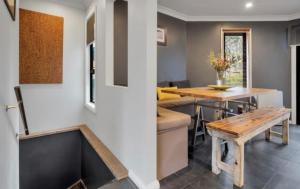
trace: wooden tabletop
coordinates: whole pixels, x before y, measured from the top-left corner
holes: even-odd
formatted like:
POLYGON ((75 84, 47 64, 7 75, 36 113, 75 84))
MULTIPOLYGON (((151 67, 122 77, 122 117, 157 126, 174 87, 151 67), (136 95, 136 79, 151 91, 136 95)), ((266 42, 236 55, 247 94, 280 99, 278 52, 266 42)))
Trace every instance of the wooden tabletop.
POLYGON ((255 88, 247 88, 237 87, 226 90, 227 91, 216 90, 206 87, 200 87, 198 88, 190 88, 172 89, 162 90, 162 92, 166 93, 177 94, 183 96, 189 96, 198 98, 202 98, 214 100, 219 101, 225 101, 238 99, 243 98, 265 94, 276 92, 277 90, 273 89, 255 88))
POLYGON ((279 118, 277 117, 285 116, 289 118, 291 110, 286 108, 266 107, 268 108, 263 108, 255 110, 252 112, 250 112, 236 116, 217 121, 213 122, 207 124, 207 128, 210 129, 224 132, 225 133, 231 134, 236 137, 244 136, 245 135, 254 130, 263 124, 279 118))

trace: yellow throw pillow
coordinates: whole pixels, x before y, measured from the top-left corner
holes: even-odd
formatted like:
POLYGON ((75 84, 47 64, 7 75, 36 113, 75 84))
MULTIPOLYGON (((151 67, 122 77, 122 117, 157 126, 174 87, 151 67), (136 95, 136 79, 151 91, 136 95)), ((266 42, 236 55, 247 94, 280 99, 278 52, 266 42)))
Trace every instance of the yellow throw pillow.
POLYGON ((157 92, 159 101, 160 100, 164 100, 177 99, 182 97, 180 95, 165 93, 162 92, 162 90, 175 89, 177 89, 177 87, 168 87, 160 88, 162 87, 157 87, 157 92))

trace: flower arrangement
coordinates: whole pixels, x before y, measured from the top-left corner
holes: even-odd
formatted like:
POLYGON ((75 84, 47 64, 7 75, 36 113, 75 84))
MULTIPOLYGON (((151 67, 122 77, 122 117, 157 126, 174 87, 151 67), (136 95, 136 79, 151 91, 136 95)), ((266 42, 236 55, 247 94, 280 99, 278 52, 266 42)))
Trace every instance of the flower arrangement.
POLYGON ((224 74, 227 70, 231 68, 231 67, 236 61, 234 56, 227 56, 227 58, 223 58, 220 53, 218 56, 216 56, 214 51, 211 51, 210 53, 209 60, 210 64, 217 72, 217 85, 222 85, 223 83, 224 78, 224 74))
POLYGON ((217 56, 215 55, 214 51, 211 51, 210 54, 209 58, 210 62, 210 65, 218 72, 224 72, 226 71, 233 65, 234 61, 230 60, 233 58, 229 58, 227 59, 223 58, 220 54, 217 56))

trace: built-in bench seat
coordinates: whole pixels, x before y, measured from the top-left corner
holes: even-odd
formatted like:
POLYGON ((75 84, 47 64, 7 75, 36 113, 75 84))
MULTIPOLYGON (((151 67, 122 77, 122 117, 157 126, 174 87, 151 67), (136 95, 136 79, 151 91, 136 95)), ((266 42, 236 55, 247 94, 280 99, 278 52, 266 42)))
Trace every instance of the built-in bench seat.
POLYGON ((271 108, 263 108, 255 110, 251 112, 217 121, 209 123, 207 126, 209 132, 212 136, 212 172, 216 174, 220 174, 221 170, 225 171, 232 175, 234 181, 234 185, 241 187, 244 185, 244 144, 249 140, 262 132, 266 132, 266 139, 270 140, 272 136, 278 136, 282 138, 284 144, 288 144, 289 138, 289 125, 290 109, 270 107, 271 108), (234 156, 235 160, 233 165, 230 165, 221 161, 221 149, 220 144, 224 141, 222 140, 233 141, 234 149, 234 156), (278 133, 271 130, 272 127, 281 122, 283 122, 282 133, 278 133))
POLYGON ((157 176, 159 180, 160 180, 184 168, 188 165, 188 125, 190 125, 191 120, 190 116, 185 114, 169 110, 164 108, 158 107, 157 128, 157 176))
POLYGON ((157 103, 158 106, 165 108, 173 108, 177 107, 184 106, 194 105, 195 103, 195 98, 191 97, 183 97, 179 98, 166 100, 159 100, 157 103))

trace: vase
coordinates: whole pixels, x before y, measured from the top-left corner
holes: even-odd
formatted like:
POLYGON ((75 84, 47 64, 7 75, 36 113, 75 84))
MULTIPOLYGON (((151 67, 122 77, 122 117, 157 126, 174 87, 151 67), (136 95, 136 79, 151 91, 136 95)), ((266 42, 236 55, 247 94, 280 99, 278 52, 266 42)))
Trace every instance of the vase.
POLYGON ((223 71, 219 71, 218 73, 217 71, 217 85, 220 86, 224 85, 224 72, 223 71))

